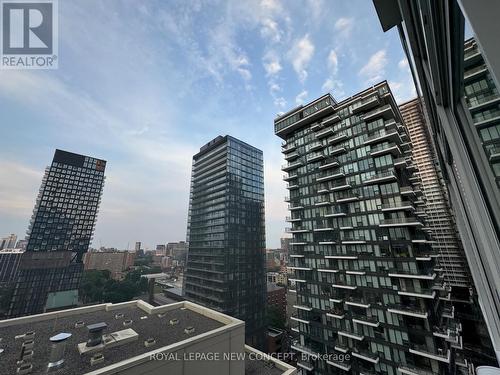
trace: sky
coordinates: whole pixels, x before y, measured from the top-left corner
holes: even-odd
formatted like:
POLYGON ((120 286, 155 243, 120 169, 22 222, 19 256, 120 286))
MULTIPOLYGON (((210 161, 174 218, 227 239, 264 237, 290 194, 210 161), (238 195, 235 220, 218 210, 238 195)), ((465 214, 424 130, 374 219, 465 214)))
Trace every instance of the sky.
POLYGON ((0 70, 0 237, 13 232, 24 238, 45 167, 50 164, 55 148, 107 159, 106 180, 92 247, 102 246, 133 249, 135 241, 142 241, 144 248, 154 248, 157 244, 185 240, 192 156, 206 143, 217 136, 229 134, 263 150, 265 167, 265 198, 267 248, 277 248, 284 232, 287 209, 284 198, 287 193, 280 168, 283 163, 279 138, 273 134, 273 120, 277 115, 329 92, 339 101, 386 79, 399 103, 417 95, 396 30, 382 33, 372 0, 304 0, 204 1, 74 0, 59 2, 59 68, 55 70, 0 70))

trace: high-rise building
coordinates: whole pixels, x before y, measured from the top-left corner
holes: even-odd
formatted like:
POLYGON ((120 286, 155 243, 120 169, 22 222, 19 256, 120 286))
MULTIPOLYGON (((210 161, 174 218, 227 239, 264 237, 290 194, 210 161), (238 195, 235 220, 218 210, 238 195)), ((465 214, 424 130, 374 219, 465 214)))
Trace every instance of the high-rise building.
POLYGON ((263 158, 262 151, 230 136, 218 136, 200 149, 193 158, 188 225, 188 261, 184 279, 185 295, 187 299, 243 320, 246 324, 246 339, 248 344, 261 348, 265 348, 266 332, 264 325, 266 296, 263 158))
POLYGON ((142 245, 140 241, 139 241, 135 243, 135 252, 139 252, 141 249, 141 245, 142 245))
POLYGON ((1 239, 0 240, 0 250, 7 249, 11 249, 15 248, 17 239, 17 235, 13 234, 10 234, 10 235, 1 239))
POLYGON ((416 168, 411 159, 410 139, 387 82, 382 82, 339 103, 328 94, 277 117, 274 122, 275 133, 284 140, 282 151, 288 163, 282 168, 287 174, 291 228, 287 230, 292 236, 289 268, 294 270, 293 279, 297 296, 295 319, 299 338, 291 348, 303 354, 327 353, 332 356, 306 361, 302 358, 298 363, 299 367, 319 374, 349 372, 355 374, 405 374, 426 373, 445 374, 454 371, 457 364, 466 365, 458 358, 451 359, 453 351, 449 338, 457 334, 458 329, 447 324, 454 311, 448 303, 437 298, 443 292, 441 278, 435 266, 436 253, 429 245, 428 229, 422 215, 417 215, 425 206, 419 177, 414 174, 416 168), (350 353, 350 361, 338 361, 339 356, 350 353))
POLYGON ((104 183, 105 161, 56 149, 51 166, 46 168, 28 231, 26 251, 21 258, 16 284, 8 315, 13 317, 34 314, 76 304, 83 266, 83 257, 90 245, 104 183))
POLYGON ((425 117, 423 104, 420 98, 416 98, 398 106, 400 110, 412 144, 412 159, 418 170, 417 174, 421 178, 423 195, 426 199, 425 210, 417 211, 417 215, 425 217, 427 225, 432 231, 433 249, 440 254, 439 264, 443 269, 444 280, 447 285, 460 288, 470 288, 472 284, 464 252, 450 208, 446 189, 425 117))
POLYGON ((500 361, 500 256, 500 191, 496 174, 500 172, 496 151, 500 141, 499 102, 500 63, 497 36, 500 25, 496 20, 500 7, 500 3, 493 1, 447 0, 434 4, 423 1, 393 0, 373 0, 384 32, 397 26, 414 77, 418 82, 419 96, 423 97, 439 161, 449 192, 451 204, 481 308, 498 361, 500 361), (472 30, 476 33, 478 40, 465 42, 465 17, 461 11, 465 11, 472 30))
POLYGON ((24 251, 19 249, 7 249, 3 250, 0 250, 0 286, 3 284, 10 284, 16 280, 16 278, 21 257, 24 251))

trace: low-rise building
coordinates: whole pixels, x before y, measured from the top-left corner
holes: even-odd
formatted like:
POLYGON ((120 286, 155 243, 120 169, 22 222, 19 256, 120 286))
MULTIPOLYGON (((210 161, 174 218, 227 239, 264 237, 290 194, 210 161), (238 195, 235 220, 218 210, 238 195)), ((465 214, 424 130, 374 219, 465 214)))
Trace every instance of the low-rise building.
POLYGON ((268 307, 273 306, 278 310, 284 322, 286 319, 286 307, 287 303, 286 298, 286 289, 275 284, 271 283, 267 283, 267 301, 268 307))
POLYGON ((107 270, 111 272, 111 277, 115 279, 122 279, 125 274, 124 272, 134 265, 135 253, 125 251, 106 251, 102 252, 86 252, 84 259, 84 270, 107 270))
POLYGON ((158 375, 162 374, 177 375, 183 374, 196 375, 240 375, 247 374, 292 375, 297 373, 295 368, 254 349, 244 345, 245 322, 189 302, 181 302, 155 307, 140 300, 117 304, 103 304, 0 321, 0 352, 2 367, 0 374, 41 374, 49 372, 55 373, 105 375, 115 374, 126 375, 158 375))

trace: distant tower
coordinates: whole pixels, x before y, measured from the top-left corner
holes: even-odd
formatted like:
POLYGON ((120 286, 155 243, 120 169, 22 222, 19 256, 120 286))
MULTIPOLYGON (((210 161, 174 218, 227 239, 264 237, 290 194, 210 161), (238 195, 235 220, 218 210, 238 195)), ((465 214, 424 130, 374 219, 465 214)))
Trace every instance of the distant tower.
POLYGON ((91 242, 104 183, 105 161, 56 149, 52 163, 45 172, 28 231, 26 250, 21 259, 17 281, 8 316, 13 317, 41 313, 45 311, 75 305, 78 299, 78 292, 83 266, 83 256, 87 252, 91 242))

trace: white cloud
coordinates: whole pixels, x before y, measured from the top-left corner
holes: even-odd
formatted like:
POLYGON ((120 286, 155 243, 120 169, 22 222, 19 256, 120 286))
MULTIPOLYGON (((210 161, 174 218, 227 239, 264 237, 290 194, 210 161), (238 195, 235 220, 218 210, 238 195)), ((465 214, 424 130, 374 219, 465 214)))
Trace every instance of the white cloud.
POLYGON ((408 60, 405 58, 403 58, 403 59, 399 61, 398 65, 399 69, 404 70, 408 68, 409 67, 408 60))
POLYGON ((274 99, 274 105, 278 107, 282 108, 286 107, 287 103, 287 101, 282 97, 278 97, 274 99))
POLYGON ((335 50, 331 50, 329 54, 327 64, 328 62, 328 66, 331 70, 334 75, 337 73, 338 69, 338 58, 337 54, 335 50))
POLYGON ((279 57, 276 52, 272 51, 268 51, 263 58, 263 65, 267 75, 270 76, 276 75, 278 73, 282 70, 282 66, 281 66, 279 57))
POLYGON ((268 40, 274 43, 278 43, 281 41, 283 32, 282 31, 279 26, 278 22, 270 18, 265 18, 262 22, 261 30, 260 31, 263 38, 268 40))
POLYGON ((352 18, 346 18, 342 17, 337 20, 335 24, 335 29, 339 34, 340 36, 344 37, 348 37, 350 34, 352 30, 354 23, 354 19, 352 18))
POLYGON ((325 92, 331 92, 336 99, 338 100, 344 97, 345 93, 342 82, 333 78, 329 78, 323 83, 322 87, 322 91, 325 92))
POLYGON ((307 99, 308 93, 306 90, 304 90, 296 96, 295 101, 297 105, 304 104, 306 97, 307 99))
POLYGON ((270 84, 269 88, 272 94, 273 93, 274 93, 282 91, 282 90, 281 86, 276 83, 274 83, 274 82, 270 84))
POLYGON ((371 84, 383 79, 383 77, 385 74, 385 68, 388 62, 385 50, 379 50, 371 56, 366 64, 359 70, 359 75, 363 76, 366 80, 366 84, 371 84))
POLYGON ((314 53, 315 47, 307 34, 303 37, 295 41, 288 55, 289 58, 295 71, 298 75, 300 82, 304 82, 308 75, 307 68, 310 61, 314 53))

